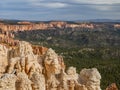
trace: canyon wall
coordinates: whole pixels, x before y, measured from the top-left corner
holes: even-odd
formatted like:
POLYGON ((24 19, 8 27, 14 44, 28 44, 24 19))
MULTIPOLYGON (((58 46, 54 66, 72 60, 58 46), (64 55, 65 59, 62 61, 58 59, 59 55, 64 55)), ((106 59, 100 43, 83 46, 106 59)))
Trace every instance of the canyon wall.
MULTIPOLYGON (((32 22, 22 21, 23 22, 19 22, 12 24, 8 23, 0 22, 0 29, 4 30, 5 31, 17 31, 32 30, 40 30, 53 29, 60 28, 58 29, 71 28, 84 28, 91 29, 100 28, 101 26, 101 28, 105 26, 104 23, 102 24, 103 23, 73 23, 75 22, 71 23, 60 21, 56 21, 46 22, 48 23, 44 22, 40 22, 36 23, 32 22)), ((120 28, 120 24, 108 24, 110 25, 106 24, 105 22, 106 25, 108 25, 108 27, 118 28, 119 29, 120 28)))
POLYGON ((24 22, 19 22, 15 24, 10 24, 0 23, 0 29, 4 30, 5 31, 17 31, 32 30, 37 30, 42 29, 40 30, 50 29, 61 28, 59 29, 70 28, 86 28, 93 29, 95 27, 94 24, 86 24, 88 23, 84 24, 85 23, 81 24, 69 24, 66 22, 57 22, 43 23, 38 23, 24 22))

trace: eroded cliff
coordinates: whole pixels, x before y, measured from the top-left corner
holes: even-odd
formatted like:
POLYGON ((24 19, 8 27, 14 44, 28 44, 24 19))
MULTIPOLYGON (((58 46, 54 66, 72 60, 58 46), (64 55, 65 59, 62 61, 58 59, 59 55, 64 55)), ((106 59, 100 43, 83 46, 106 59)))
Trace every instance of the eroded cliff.
POLYGON ((100 81, 101 77, 100 74, 96 68, 88 69, 84 69, 80 71, 80 75, 76 73, 76 68, 74 67, 69 67, 66 73, 65 71, 65 67, 64 62, 62 57, 56 54, 54 50, 50 48, 48 49, 46 48, 42 49, 34 46, 33 48, 30 43, 23 41, 19 41, 19 43, 14 47, 8 47, 2 44, 0 44, 0 71, 0 90, 101 90, 100 87, 100 81))
POLYGON ((4 30, 5 31, 22 31, 29 30, 27 31, 32 30, 40 30, 53 29, 60 28, 58 29, 71 28, 87 28, 92 29, 96 27, 96 25, 88 23, 82 23, 78 24, 80 23, 73 24, 75 23, 70 23, 59 21, 52 21, 48 23, 41 22, 37 23, 29 22, 18 22, 13 24, 7 23, 2 23, 4 22, 0 23, 0 29, 4 30))

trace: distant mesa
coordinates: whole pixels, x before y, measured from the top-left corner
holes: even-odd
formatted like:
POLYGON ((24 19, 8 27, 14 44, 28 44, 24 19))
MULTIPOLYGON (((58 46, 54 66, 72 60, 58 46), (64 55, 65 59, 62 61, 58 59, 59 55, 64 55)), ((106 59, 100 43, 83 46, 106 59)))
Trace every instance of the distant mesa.
POLYGON ((39 22, 35 23, 37 22, 22 21, 18 21, 17 23, 13 23, 12 21, 12 24, 8 22, 7 23, 3 22, 0 22, 0 29, 4 30, 5 31, 17 31, 32 30, 44 30, 48 29, 46 30, 50 29, 54 29, 59 28, 59 29, 70 28, 84 28, 93 29, 99 26, 100 26, 102 25, 98 25, 93 23, 70 23, 72 22, 68 23, 70 22, 56 21, 52 21, 47 23, 43 22, 39 22))
POLYGON ((27 21, 23 21, 21 22, 17 22, 17 24, 21 24, 26 25, 32 24, 32 23, 27 21))

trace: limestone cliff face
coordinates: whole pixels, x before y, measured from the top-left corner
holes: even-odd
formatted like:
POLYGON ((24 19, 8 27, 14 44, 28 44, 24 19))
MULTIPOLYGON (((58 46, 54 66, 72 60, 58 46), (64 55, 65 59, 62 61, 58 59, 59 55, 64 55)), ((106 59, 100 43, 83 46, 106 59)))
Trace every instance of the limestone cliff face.
POLYGON ((0 90, 101 90, 100 87, 100 81, 101 77, 100 74, 97 69, 93 68, 94 69, 85 69, 81 70, 80 74, 77 74, 76 72, 76 68, 74 67, 69 67, 66 73, 65 70, 65 66, 62 57, 56 54, 54 50, 50 48, 51 49, 44 48, 44 50, 42 46, 42 49, 31 45, 30 43, 23 41, 19 41, 18 45, 17 45, 14 47, 9 47, 2 44, 0 44, 0 71, 0 90), (39 52, 41 51, 42 53, 39 52))

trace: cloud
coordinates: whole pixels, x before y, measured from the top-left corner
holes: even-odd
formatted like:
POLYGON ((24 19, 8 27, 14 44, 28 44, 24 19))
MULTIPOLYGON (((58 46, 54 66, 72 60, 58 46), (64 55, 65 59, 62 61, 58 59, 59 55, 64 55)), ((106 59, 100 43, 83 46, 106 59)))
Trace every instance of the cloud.
POLYGON ((72 20, 89 19, 100 19, 104 18, 113 19, 119 19, 120 17, 120 5, 119 0, 90 0, 92 1, 88 0, 4 0, 0 2, 0 18, 4 18, 19 19, 39 20, 47 20, 72 20))
POLYGON ((70 0, 77 3, 86 4, 115 4, 120 3, 120 0, 70 0))
POLYGON ((83 5, 94 10, 103 11, 116 11, 116 8, 117 10, 120 6, 120 0, 70 0, 71 2, 77 5, 83 6, 81 5, 83 5))
POLYGON ((43 0, 28 0, 31 5, 35 6, 39 7, 37 6, 41 7, 54 8, 63 8, 67 6, 67 3, 60 2, 56 1, 52 1, 50 2, 43 0))
POLYGON ((51 8, 62 8, 67 6, 68 5, 63 3, 57 2, 53 2, 55 3, 33 3, 33 5, 38 6, 46 7, 51 8))
POLYGON ((115 5, 88 5, 89 8, 94 9, 100 11, 113 11, 115 7, 113 6, 115 5))

